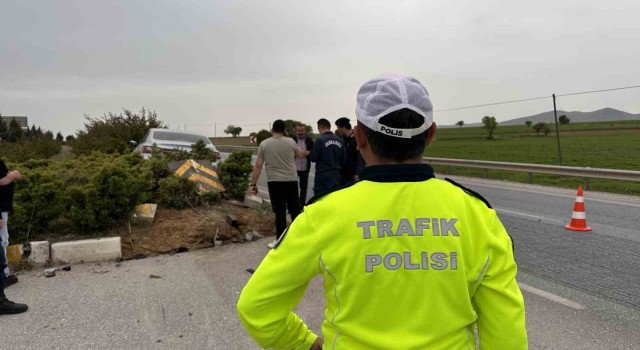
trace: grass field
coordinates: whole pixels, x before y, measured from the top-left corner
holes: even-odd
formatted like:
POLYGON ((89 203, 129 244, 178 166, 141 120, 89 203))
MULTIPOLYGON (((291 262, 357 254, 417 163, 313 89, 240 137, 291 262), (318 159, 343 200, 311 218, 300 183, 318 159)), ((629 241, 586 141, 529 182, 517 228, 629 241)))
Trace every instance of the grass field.
MULTIPOLYGON (((552 130, 548 135, 536 135, 532 128, 525 126, 498 126, 494 132, 494 140, 487 140, 487 131, 479 127, 447 128, 438 129, 436 138, 424 153, 428 157, 451 158, 526 163, 559 165, 555 128, 551 124, 552 130)), ((578 123, 560 126, 560 142, 562 154, 562 165, 568 166, 636 170, 640 170, 640 120, 634 121, 578 123)), ((640 194, 640 182, 631 182, 591 179, 586 183, 585 179, 537 174, 533 176, 533 183, 572 188, 582 185, 594 190, 636 195, 640 194)), ((528 174, 519 172, 497 171, 487 171, 488 178, 524 182, 529 180, 528 174)), ((439 166, 435 168, 439 173, 476 176, 484 176, 484 170, 478 169, 439 166)), ((229 138, 212 139, 214 144, 223 145, 256 146, 249 142, 247 137, 229 138)))

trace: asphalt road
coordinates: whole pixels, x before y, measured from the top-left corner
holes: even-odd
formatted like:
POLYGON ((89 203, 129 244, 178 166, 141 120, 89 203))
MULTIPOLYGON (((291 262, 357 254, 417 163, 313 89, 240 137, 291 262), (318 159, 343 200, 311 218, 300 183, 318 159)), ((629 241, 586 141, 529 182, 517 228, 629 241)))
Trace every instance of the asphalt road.
MULTIPOLYGON (((640 197, 585 191, 587 223, 593 230, 589 232, 579 232, 567 230, 563 227, 570 222, 578 184, 576 190, 452 176, 454 180, 482 194, 497 211, 503 223, 514 240, 517 261, 521 271, 585 292, 636 308, 640 308, 640 219, 640 197)), ((314 166, 312 162, 307 199, 313 196, 314 166)), ((259 183, 261 194, 267 194, 266 177, 263 170, 259 183)))
MULTIPOLYGON (((25 314, 0 316, 2 335, 1 349, 252 349, 258 348, 243 330, 236 315, 235 304, 241 290, 250 277, 249 268, 255 269, 268 251, 266 238, 255 242, 222 246, 198 251, 116 263, 74 265, 69 272, 59 271, 56 277, 44 278, 41 270, 20 275, 20 282, 8 288, 6 292, 11 299, 28 303, 31 309, 25 314)), ((568 295, 561 286, 526 274, 520 276, 527 309, 527 325, 531 349, 636 349, 640 341, 638 326, 640 311, 580 292, 568 295), (547 295, 531 287, 558 294, 547 295)), ((323 308, 321 279, 317 278, 312 281, 297 312, 315 331, 319 331, 323 308)))

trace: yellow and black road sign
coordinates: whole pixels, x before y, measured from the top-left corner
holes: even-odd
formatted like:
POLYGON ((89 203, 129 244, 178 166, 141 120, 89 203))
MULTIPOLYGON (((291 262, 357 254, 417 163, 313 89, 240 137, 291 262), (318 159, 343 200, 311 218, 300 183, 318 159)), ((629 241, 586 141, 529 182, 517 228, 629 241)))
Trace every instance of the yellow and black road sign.
POLYGON ((193 160, 189 160, 168 162, 169 170, 175 173, 179 177, 186 178, 195 182, 198 186, 198 190, 200 193, 207 192, 221 192, 225 191, 224 187, 221 182, 215 169, 211 166, 210 162, 193 160))

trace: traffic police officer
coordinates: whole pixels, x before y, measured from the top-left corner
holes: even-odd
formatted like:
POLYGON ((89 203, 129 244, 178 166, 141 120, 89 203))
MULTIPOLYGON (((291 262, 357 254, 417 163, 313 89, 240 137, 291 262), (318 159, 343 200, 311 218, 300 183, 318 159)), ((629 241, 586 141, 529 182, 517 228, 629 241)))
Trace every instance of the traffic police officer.
POLYGON ((359 182, 310 201, 304 212, 297 217, 274 250, 270 251, 243 290, 238 303, 239 316, 247 331, 261 347, 281 349, 320 349, 324 344, 333 349, 476 349, 474 327, 477 326, 477 339, 481 349, 527 349, 524 302, 515 278, 516 270, 511 240, 495 212, 481 196, 450 181, 436 179, 430 166, 421 162, 424 149, 436 133, 432 106, 427 90, 414 78, 393 74, 387 74, 364 83, 358 92, 356 112, 358 123, 355 133, 358 146, 367 164, 359 182), (302 296, 311 277, 323 274, 326 305, 321 337, 313 333, 292 311, 302 296))

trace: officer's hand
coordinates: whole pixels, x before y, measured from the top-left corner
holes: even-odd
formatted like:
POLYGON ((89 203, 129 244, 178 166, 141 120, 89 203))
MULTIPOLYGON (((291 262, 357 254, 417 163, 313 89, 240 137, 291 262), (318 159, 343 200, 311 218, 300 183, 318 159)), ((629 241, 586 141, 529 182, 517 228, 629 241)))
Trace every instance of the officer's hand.
POLYGON ((258 193, 258 189, 257 185, 251 185, 249 188, 249 193, 254 194, 252 195, 257 195, 258 193))
POLYGON ((318 337, 310 349, 311 350, 322 350, 323 344, 324 344, 324 340, 322 337, 318 337))
POLYGON ((0 229, 2 229, 4 224, 3 222, 4 221, 0 219, 0 229))

